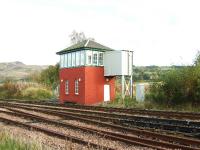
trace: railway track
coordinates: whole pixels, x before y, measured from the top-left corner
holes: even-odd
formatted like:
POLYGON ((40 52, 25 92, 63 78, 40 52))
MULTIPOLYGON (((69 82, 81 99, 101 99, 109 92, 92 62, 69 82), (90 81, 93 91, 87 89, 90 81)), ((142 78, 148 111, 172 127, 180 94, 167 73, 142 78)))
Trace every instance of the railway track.
MULTIPOLYGON (((48 110, 37 108, 31 108, 25 107, 20 109, 25 109, 27 110, 40 112, 53 115, 59 116, 67 119, 72 118, 74 119, 88 122, 93 123, 96 125, 101 125, 105 127, 109 127, 129 132, 131 132, 133 135, 142 136, 142 138, 128 137, 124 137, 126 136, 121 137, 118 134, 115 138, 116 141, 116 137, 128 140, 126 141, 122 141, 128 144, 129 141, 130 143, 130 139, 132 140, 132 144, 143 144, 143 146, 148 145, 147 147, 155 148, 156 145, 157 147, 156 149, 170 148, 175 149, 199 149, 200 145, 200 141, 199 140, 184 138, 160 134, 153 132, 143 130, 126 128, 119 126, 106 123, 99 121, 95 121, 90 119, 82 118, 75 116, 66 115, 52 110, 48 110)), ((17 115, 34 119, 38 119, 38 120, 59 125, 65 125, 62 123, 53 121, 42 118, 38 118, 40 117, 30 114, 25 113, 15 109, 10 108, 11 104, 9 108, 9 106, 4 106, 4 108, 8 108, 12 113, 13 115, 17 115)), ((86 129, 91 132, 101 133, 102 134, 107 135, 108 138, 112 138, 113 134, 95 130, 97 131, 85 128, 81 130, 87 131, 86 130, 86 129)), ((14 107, 17 108, 18 106, 14 107)))
POLYGON ((53 125, 69 128, 76 130, 80 130, 87 133, 90 133, 107 138, 114 140, 117 140, 126 143, 126 144, 135 145, 152 148, 154 149, 158 149, 162 150, 164 148, 161 148, 161 144, 169 147, 174 148, 174 146, 170 144, 163 142, 156 142, 155 140, 154 144, 152 144, 152 140, 147 140, 139 138, 133 136, 123 135, 123 134, 106 131, 100 130, 85 127, 77 126, 79 125, 74 125, 67 123, 60 122, 42 117, 38 116, 39 115, 34 115, 30 113, 26 113, 22 111, 20 111, 13 109, 8 109, 12 111, 11 112, 5 111, 0 110, 1 113, 9 114, 10 115, 23 117, 28 119, 36 121, 40 121, 45 122, 49 124, 55 124, 53 125), (141 142, 139 142, 143 140, 145 141, 141 142), (154 146, 155 145, 157 146, 154 146))
POLYGON ((97 149, 110 150, 115 150, 112 148, 100 145, 90 142, 84 140, 76 137, 64 134, 60 132, 57 132, 53 130, 48 129, 34 125, 32 125, 18 121, 10 119, 4 117, 0 117, 0 121, 10 125, 18 126, 26 128, 30 130, 34 130, 37 131, 42 132, 50 136, 56 137, 61 139, 68 140, 74 143, 76 143, 87 146, 89 145, 89 146, 97 149))
POLYGON ((20 108, 29 109, 30 107, 35 108, 50 109, 55 111, 56 110, 66 115, 70 115, 72 116, 74 115, 83 118, 98 120, 106 122, 112 122, 112 123, 124 126, 131 127, 141 127, 158 129, 174 131, 184 133, 182 134, 188 135, 190 132, 190 136, 194 136, 199 135, 196 133, 200 133, 200 122, 188 121, 178 120, 166 119, 162 119, 145 117, 129 115, 111 113, 95 111, 91 111, 78 109, 66 108, 51 107, 47 106, 25 104, 13 103, 6 103, 7 106, 11 105, 16 107, 16 106, 20 108))
MULTIPOLYGON (((129 114, 136 115, 143 115, 159 117, 167 118, 182 119, 199 120, 200 120, 200 113, 188 112, 183 112, 171 111, 153 110, 141 109, 129 108, 131 109, 123 108, 119 108, 107 107, 95 106, 91 106, 73 105, 69 105, 65 104, 67 105, 62 105, 59 107, 66 107, 79 108, 87 110, 96 110, 106 112, 115 112, 129 114)), ((57 106, 59 106, 59 104, 48 103, 48 105, 57 106)))
POLYGON ((31 101, 21 101, 21 102, 18 100, 10 100, 0 99, 0 101, 14 102, 23 103, 28 103, 44 105, 55 106, 63 108, 63 107, 83 109, 84 110, 95 110, 105 112, 114 113, 122 113, 134 115, 146 115, 150 116, 167 118, 182 119, 199 120, 200 120, 200 113, 190 112, 183 112, 171 111, 153 110, 140 109, 130 108, 115 108, 111 107, 93 106, 87 106, 79 105, 68 103, 64 104, 60 104, 55 101, 56 102, 49 102, 43 101, 39 102, 31 101))

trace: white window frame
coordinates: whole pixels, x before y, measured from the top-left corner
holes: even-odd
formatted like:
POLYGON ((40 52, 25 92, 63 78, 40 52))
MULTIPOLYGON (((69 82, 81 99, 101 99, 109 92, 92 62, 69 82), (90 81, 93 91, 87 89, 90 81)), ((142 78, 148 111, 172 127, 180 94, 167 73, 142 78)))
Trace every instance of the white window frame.
POLYGON ((68 67, 71 67, 72 65, 72 60, 71 53, 68 53, 67 57, 68 55, 68 67))
POLYGON ((65 83, 65 94, 68 95, 69 93, 69 80, 66 80, 65 83))
POLYGON ((98 66, 98 52, 97 51, 93 51, 92 58, 92 64, 96 66, 98 66), (94 63, 95 59, 96 58, 96 63, 94 63), (96 57, 95 56, 96 54, 96 57))
POLYGON ((81 54, 80 58, 81 60, 80 61, 80 65, 83 66, 85 65, 85 51, 80 51, 80 56, 81 54))
POLYGON ((104 57, 104 53, 103 52, 99 52, 98 55, 98 64, 99 66, 103 66, 104 57), (101 55, 102 53, 102 57, 100 57, 101 55))
POLYGON ((80 66, 80 51, 77 51, 76 54, 76 66, 80 66))
POLYGON ((92 51, 88 50, 86 52, 86 65, 92 65, 92 51), (91 60, 89 62, 89 58, 90 56, 91 60))
POLYGON ((76 53, 74 51, 72 54, 72 67, 75 67, 76 63, 76 53))
POLYGON ((64 55, 60 55, 60 68, 63 68, 64 66, 64 62, 63 64, 64 60, 64 55))
POLYGON ((77 78, 75 81, 75 95, 78 95, 79 93, 79 80, 77 78))
POLYGON ((64 54, 64 68, 67 68, 68 61, 68 57, 67 54, 64 54))

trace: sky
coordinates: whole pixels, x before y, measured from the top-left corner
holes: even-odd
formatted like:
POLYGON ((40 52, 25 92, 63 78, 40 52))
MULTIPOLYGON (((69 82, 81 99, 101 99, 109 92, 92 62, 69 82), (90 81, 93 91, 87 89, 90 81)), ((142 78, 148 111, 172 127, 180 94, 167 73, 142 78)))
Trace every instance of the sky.
POLYGON ((71 45, 69 36, 73 30, 85 33, 86 37, 94 38, 96 42, 117 50, 125 49, 134 51, 134 65, 138 66, 155 65, 163 66, 170 65, 189 65, 193 63, 195 56, 200 48, 200 0, 0 0, 0 62, 20 61, 29 65, 51 65, 56 64, 59 60, 59 56, 55 53, 71 45))

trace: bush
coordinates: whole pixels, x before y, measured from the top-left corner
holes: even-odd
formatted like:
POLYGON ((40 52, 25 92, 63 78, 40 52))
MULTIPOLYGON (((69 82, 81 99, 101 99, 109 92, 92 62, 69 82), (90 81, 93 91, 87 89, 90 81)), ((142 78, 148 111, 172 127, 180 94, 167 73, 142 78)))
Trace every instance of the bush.
POLYGON ((50 66, 46 69, 42 71, 39 78, 39 82, 45 85, 45 86, 51 88, 49 89, 54 89, 58 86, 59 82, 59 64, 54 65, 56 66, 50 66))
POLYGON ((32 99, 39 99, 41 100, 46 99, 50 99, 52 96, 52 92, 49 91, 49 90, 42 88, 28 87, 30 88, 28 88, 23 91, 22 90, 22 94, 23 98, 32 99))
POLYGON ((21 90, 18 84, 17 84, 10 80, 6 80, 4 84, 0 87, 0 92, 1 90, 0 95, 0 97, 3 98, 9 99, 16 98, 21 98, 21 90))
POLYGON ((151 101, 151 102, 169 107, 177 105, 182 105, 186 103, 190 103, 194 105, 199 104, 200 104, 200 66, 188 66, 186 67, 172 70, 160 76, 159 82, 153 83, 150 87, 149 93, 146 96, 146 101, 151 101))
POLYGON ((0 86, 0 99, 48 99, 52 98, 52 92, 50 90, 43 86, 37 83, 27 82, 16 82, 8 80, 7 79, 4 84, 0 86))

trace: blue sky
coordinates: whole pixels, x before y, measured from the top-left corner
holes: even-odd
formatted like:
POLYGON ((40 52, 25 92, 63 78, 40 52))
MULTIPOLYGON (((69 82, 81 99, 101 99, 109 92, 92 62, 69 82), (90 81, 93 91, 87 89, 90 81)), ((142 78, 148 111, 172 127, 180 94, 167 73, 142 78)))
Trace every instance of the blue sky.
POLYGON ((87 37, 93 37, 98 42, 114 49, 129 49, 134 50, 134 65, 185 65, 192 64, 194 58, 198 50, 200 50, 200 8, 200 1, 196 0, 55 0, 2 0, 0 3, 0 62, 17 61, 21 61, 27 64, 35 64, 42 65, 55 64, 60 59, 55 53, 70 45, 69 36, 73 30, 80 32, 84 32, 87 37))

